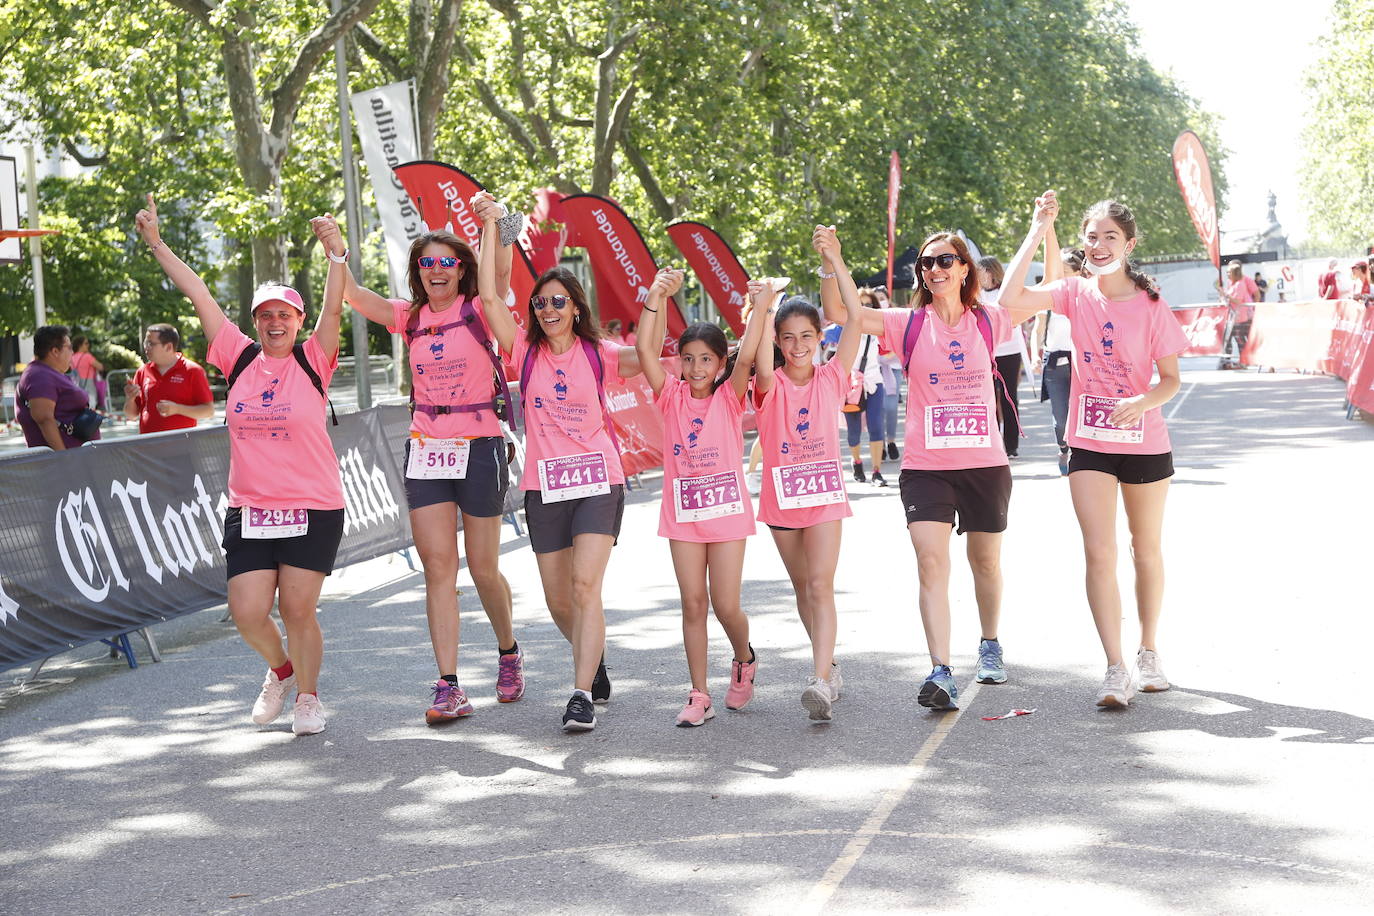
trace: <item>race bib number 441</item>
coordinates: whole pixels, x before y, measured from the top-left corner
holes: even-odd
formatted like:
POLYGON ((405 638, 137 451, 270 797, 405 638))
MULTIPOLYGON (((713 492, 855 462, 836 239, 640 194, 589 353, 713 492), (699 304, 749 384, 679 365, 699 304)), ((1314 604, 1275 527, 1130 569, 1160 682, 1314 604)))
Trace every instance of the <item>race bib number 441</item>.
POLYGON ((241 510, 241 536, 245 539, 276 539, 302 536, 308 532, 308 511, 304 509, 274 509, 270 510, 246 507, 241 510))
POLYGON ((776 498, 780 509, 808 508, 843 502, 847 499, 838 459, 777 467, 772 470, 776 498))
POLYGON ((538 461, 538 476, 543 503, 564 501, 609 493, 610 488, 607 464, 604 454, 598 452, 570 456, 542 459, 538 461))
POLYGON ((722 472, 698 477, 679 478, 674 481, 675 517, 678 522, 697 522, 726 516, 744 514, 743 490, 740 485, 737 472, 722 472))
POLYGON ((990 444, 989 408, 983 404, 936 404, 925 407, 925 437, 927 449, 938 449, 986 447, 990 444))
POLYGON ((1117 443, 1139 444, 1144 441, 1143 418, 1131 427, 1118 427, 1111 424, 1109 419, 1121 399, 1083 394, 1080 397, 1077 433, 1080 437, 1097 441, 1117 443))
POLYGON ((412 437, 405 477, 412 479, 465 479, 469 460, 471 443, 468 439, 441 439, 412 437))

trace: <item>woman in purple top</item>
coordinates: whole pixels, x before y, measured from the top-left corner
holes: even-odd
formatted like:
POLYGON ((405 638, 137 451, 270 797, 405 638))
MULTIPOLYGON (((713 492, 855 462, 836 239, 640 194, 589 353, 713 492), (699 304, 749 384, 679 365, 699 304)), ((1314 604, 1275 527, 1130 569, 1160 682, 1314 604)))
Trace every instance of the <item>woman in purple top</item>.
MULTIPOLYGON (((27 444, 32 447, 46 445, 54 450, 79 447, 83 442, 74 435, 72 423, 89 404, 87 393, 65 373, 71 368, 73 349, 68 328, 64 326, 44 326, 37 330, 34 337, 35 358, 22 373, 17 389, 17 416, 27 444)), ((99 439, 98 428, 92 438, 99 439)))

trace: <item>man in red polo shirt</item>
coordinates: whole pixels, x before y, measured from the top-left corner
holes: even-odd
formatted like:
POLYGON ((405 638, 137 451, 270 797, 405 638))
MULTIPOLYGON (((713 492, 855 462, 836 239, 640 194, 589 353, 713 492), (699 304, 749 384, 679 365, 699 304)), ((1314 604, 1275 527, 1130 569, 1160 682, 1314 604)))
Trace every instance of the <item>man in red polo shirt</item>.
POLYGON ((154 324, 148 327, 144 342, 144 353, 149 360, 126 385, 125 416, 138 419, 140 434, 195 427, 198 420, 211 418, 214 412, 212 396, 204 369, 179 354, 179 333, 171 324, 154 324))

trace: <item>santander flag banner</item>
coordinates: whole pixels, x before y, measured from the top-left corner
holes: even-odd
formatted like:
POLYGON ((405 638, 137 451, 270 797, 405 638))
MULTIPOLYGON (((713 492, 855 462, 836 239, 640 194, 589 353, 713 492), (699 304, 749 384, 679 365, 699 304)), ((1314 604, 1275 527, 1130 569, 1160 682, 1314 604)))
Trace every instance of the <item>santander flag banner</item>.
POLYGON ((371 181, 386 246, 391 296, 408 297, 407 260, 410 244, 423 233, 419 212, 393 170, 400 163, 413 160, 420 154, 413 107, 413 80, 395 83, 351 95, 351 106, 357 127, 357 134, 371 181))
POLYGON ((889 297, 893 296, 894 267, 896 223, 901 174, 898 153, 894 150, 891 154, 889 173, 888 206, 888 228, 887 237, 888 241, 887 280, 886 287, 889 297))
POLYGON ((1219 229, 1212 175, 1204 148, 1199 138, 1191 131, 1185 130, 1177 138, 1174 144, 1172 155, 1175 174, 1183 198, 1197 233, 1207 249, 1210 260, 1220 269, 1219 238, 1219 229))
POLYGON ((667 233, 687 262, 737 337, 743 337, 744 325, 741 313, 746 301, 749 276, 728 244, 713 230, 699 222, 681 221, 667 227, 667 233))
MULTIPOLYGON (((626 324, 639 321, 642 306, 647 300, 649 287, 657 271, 657 266, 637 228, 620 207, 609 199, 597 195, 580 194, 563 197, 562 206, 568 229, 567 245, 586 248, 594 273, 600 317, 603 323, 617 317, 626 324)), ((685 321, 675 302, 667 303, 667 337, 674 342, 686 326, 685 321)))
MULTIPOLYGON (((395 166, 394 172, 418 210, 425 231, 442 229, 453 232, 476 250, 480 242, 482 224, 469 207, 470 198, 484 188, 477 180, 454 166, 432 161, 414 161, 395 166)), ((527 304, 536 278, 527 253, 518 244, 513 260, 511 282, 514 304, 511 309, 519 326, 524 329, 527 304)))

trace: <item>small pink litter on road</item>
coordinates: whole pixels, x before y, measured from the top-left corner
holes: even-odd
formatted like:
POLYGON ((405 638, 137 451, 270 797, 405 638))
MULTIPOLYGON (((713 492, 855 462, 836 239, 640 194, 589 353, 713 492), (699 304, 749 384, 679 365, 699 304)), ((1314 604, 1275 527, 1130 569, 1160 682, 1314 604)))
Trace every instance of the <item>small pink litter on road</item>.
POLYGON ((987 716, 981 717, 983 721, 994 721, 1022 716, 1030 715, 1037 711, 1034 709, 1013 709, 1004 714, 996 716, 987 716))

